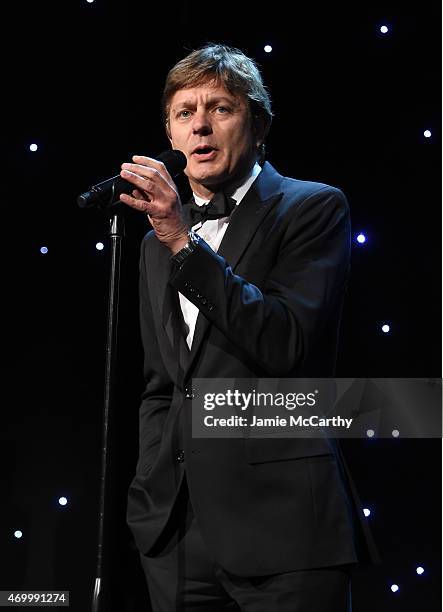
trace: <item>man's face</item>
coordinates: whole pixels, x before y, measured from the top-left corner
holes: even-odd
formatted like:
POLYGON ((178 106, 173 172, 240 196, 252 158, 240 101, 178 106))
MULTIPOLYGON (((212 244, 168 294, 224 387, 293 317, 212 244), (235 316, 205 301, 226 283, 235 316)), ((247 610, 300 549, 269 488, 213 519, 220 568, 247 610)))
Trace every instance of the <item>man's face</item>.
POLYGON ((252 127, 248 103, 244 98, 230 94, 223 86, 212 81, 199 86, 178 90, 170 100, 169 120, 170 140, 173 149, 181 150, 187 156, 187 166, 185 172, 195 193, 205 197, 216 191, 216 188, 233 179, 243 176, 252 166, 256 158, 258 143, 252 127))

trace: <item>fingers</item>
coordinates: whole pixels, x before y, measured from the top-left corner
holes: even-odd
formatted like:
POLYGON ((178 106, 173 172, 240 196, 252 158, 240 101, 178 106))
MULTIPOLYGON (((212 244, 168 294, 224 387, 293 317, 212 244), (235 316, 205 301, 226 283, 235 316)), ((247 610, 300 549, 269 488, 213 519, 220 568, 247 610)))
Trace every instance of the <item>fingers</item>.
POLYGON ((133 155, 132 159, 135 163, 144 166, 149 167, 151 166, 157 170, 161 173, 164 169, 167 173, 165 166, 162 162, 146 156, 133 155))
POLYGON ((137 190, 133 190, 133 196, 126 194, 120 194, 119 199, 124 203, 128 205, 136 210, 140 212, 146 213, 150 210, 150 206, 148 201, 137 190))
POLYGON ((129 182, 135 187, 131 195, 127 194, 122 194, 119 199, 124 203, 141 212, 149 214, 157 218, 161 218, 171 216, 171 212, 180 205, 179 197, 176 187, 166 169, 163 163, 144 156, 133 156, 133 163, 122 163, 120 176, 129 182))
POLYGON ((123 163, 121 167, 122 169, 120 175, 140 189, 148 193, 153 195, 154 190, 158 190, 163 191, 164 189, 171 190, 176 193, 176 188, 168 174, 169 180, 154 168, 145 166, 139 164, 123 163))
POLYGON ((158 174, 156 170, 135 165, 136 164, 123 163, 120 175, 121 177, 130 182, 141 191, 146 193, 152 197, 156 186, 156 184, 152 177, 154 173, 158 174), (139 169, 143 167, 143 171, 139 169))
POLYGON ((174 184, 173 180, 166 167, 164 163, 155 159, 145 156, 135 155, 131 158, 135 164, 148 168, 151 167, 156 170, 159 174, 166 182, 172 188, 174 188, 174 184))
POLYGON ((133 189, 132 196, 135 198, 141 200, 146 200, 146 199, 145 195, 141 192, 139 190, 135 189, 134 191, 133 189))

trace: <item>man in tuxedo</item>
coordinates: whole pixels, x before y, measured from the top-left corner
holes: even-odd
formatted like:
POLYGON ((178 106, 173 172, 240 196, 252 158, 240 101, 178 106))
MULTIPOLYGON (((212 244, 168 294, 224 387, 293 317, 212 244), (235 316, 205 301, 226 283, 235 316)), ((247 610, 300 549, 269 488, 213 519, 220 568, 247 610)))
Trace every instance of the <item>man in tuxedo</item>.
POLYGON ((183 152, 187 158, 186 175, 193 193, 192 201, 182 206, 177 188, 162 162, 138 155, 122 166, 121 176, 135 185, 132 195, 121 195, 122 202, 146 214, 152 227, 142 243, 140 266, 140 311, 146 385, 140 410, 139 460, 129 492, 128 521, 140 553, 154 610, 239 610, 247 612, 344 612, 350 609, 350 568, 369 554, 361 508, 337 446, 327 439, 192 438, 192 400, 198 391, 193 384, 194 378, 323 377, 334 376, 339 323, 349 267, 350 225, 347 201, 339 189, 323 184, 282 177, 264 158, 264 144, 272 119, 270 99, 255 63, 239 50, 220 45, 207 45, 183 58, 168 74, 163 97, 165 128, 172 147, 183 152))

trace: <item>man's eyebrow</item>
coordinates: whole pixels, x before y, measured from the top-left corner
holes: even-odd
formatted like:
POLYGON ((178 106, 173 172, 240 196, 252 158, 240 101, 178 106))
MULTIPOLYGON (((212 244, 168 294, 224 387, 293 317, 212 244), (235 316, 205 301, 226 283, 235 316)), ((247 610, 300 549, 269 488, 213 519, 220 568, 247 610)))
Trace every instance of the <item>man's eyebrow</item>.
POLYGON ((188 99, 190 100, 184 100, 177 103, 172 106, 174 109, 185 106, 190 106, 195 103, 195 101, 188 99))
POLYGON ((237 98, 233 97, 219 96, 215 96, 217 97, 211 98, 208 100, 209 104, 224 103, 232 104, 233 105, 237 106, 239 105, 239 101, 237 98))
MULTIPOLYGON (((239 106, 239 101, 233 97, 232 98, 224 96, 216 96, 208 99, 206 105, 211 106, 218 103, 227 103, 235 106, 239 106)), ((197 102, 193 99, 185 99, 173 105, 172 109, 177 109, 183 107, 192 107, 197 102)))

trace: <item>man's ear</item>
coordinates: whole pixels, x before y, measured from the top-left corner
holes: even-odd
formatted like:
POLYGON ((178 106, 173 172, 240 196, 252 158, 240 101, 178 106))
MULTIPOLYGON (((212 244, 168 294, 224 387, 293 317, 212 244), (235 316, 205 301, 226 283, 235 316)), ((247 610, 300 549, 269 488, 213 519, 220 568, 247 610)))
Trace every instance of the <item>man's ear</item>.
POLYGON ((167 121, 165 127, 166 134, 168 139, 172 146, 172 141, 170 129, 169 125, 169 121, 167 121))

